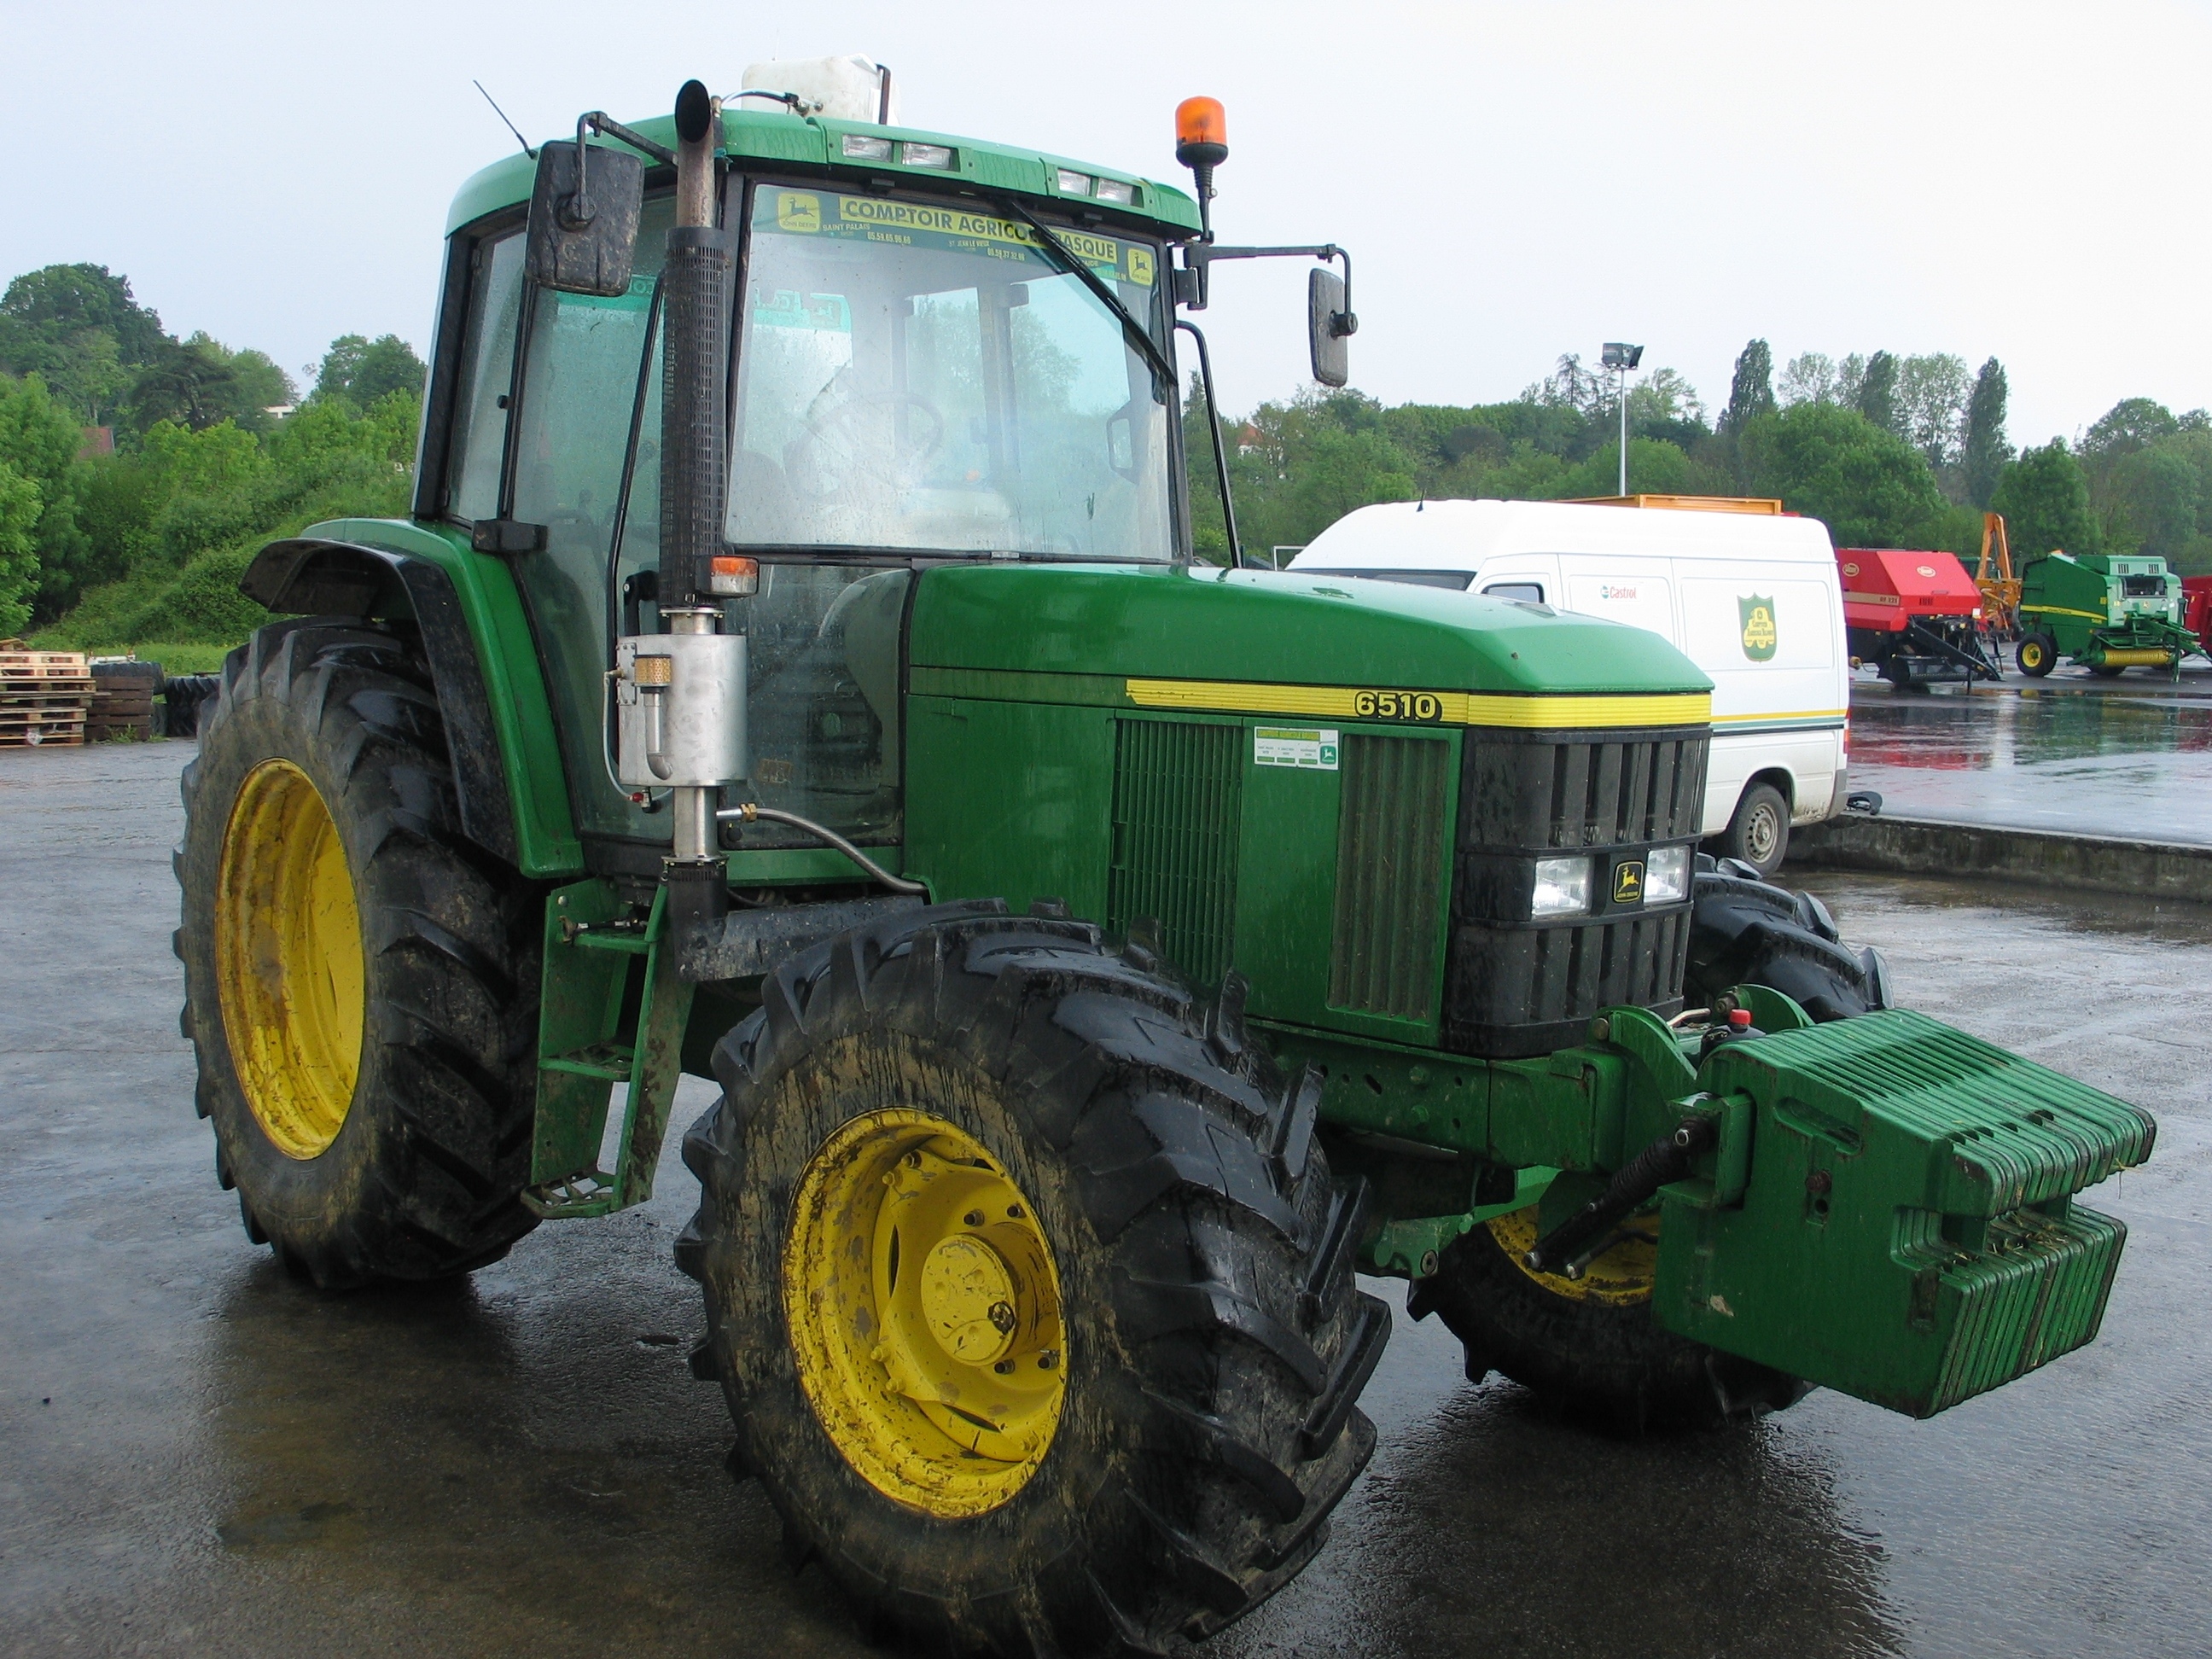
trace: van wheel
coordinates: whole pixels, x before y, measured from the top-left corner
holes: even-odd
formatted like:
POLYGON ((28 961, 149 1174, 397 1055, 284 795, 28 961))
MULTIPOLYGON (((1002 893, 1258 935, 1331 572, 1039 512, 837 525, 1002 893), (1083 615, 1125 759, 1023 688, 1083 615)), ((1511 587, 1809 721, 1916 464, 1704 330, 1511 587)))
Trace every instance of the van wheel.
POLYGON ((1789 806, 1778 789, 1766 783, 1754 783, 1746 789, 1721 840, 1724 854, 1755 866, 1762 876, 1770 875, 1783 864, 1787 851, 1790 823, 1789 806))

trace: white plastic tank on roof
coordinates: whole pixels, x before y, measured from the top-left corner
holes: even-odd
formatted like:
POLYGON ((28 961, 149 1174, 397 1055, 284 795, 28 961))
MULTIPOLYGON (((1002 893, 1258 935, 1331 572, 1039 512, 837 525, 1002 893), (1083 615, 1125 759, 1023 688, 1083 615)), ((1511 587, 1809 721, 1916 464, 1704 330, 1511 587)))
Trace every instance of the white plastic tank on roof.
MULTIPOLYGON (((790 93, 802 100, 797 112, 848 121, 898 125, 897 92, 887 69, 862 55, 808 59, 772 60, 747 66, 740 82, 742 89, 790 93)), ((739 110, 771 111, 778 106, 766 98, 733 100, 739 110)))

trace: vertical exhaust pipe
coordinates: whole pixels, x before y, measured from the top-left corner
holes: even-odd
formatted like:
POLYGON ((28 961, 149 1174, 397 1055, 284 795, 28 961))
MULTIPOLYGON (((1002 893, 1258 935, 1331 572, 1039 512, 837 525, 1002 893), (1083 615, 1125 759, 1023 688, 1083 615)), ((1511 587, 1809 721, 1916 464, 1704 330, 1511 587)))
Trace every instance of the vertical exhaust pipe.
POLYGON ((720 139, 719 102, 696 80, 685 82, 676 100, 677 159, 676 223, 668 234, 663 278, 665 349, 659 603, 678 679, 657 702, 670 705, 655 710, 680 731, 690 720, 720 763, 678 774, 672 792, 672 847, 665 868, 671 927, 680 958, 703 946, 727 911, 727 894, 714 815, 720 784, 744 775, 745 640, 720 635, 714 559, 721 554, 727 483, 726 395, 732 256, 717 220, 715 158, 720 139))

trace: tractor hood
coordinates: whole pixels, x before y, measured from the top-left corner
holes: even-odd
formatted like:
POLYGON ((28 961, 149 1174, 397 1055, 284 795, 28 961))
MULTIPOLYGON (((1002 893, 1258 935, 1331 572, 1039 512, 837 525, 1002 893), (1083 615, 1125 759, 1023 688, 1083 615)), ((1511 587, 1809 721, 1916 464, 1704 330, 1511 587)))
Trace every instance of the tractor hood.
POLYGON ((1509 696, 1684 695, 1683 723, 1704 723, 1711 681, 1661 635, 1606 621, 1452 591, 1388 582, 1199 567, 965 564, 932 569, 918 585, 908 656, 915 667, 1415 690, 1509 696))

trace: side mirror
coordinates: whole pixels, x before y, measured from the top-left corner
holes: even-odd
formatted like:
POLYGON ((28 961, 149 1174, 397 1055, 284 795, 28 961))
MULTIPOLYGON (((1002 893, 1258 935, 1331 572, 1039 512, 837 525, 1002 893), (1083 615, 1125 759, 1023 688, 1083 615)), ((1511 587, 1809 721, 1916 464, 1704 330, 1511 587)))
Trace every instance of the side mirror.
POLYGON ((1348 381, 1348 337, 1357 328, 1357 320, 1346 308, 1346 283, 1334 271, 1317 265, 1310 271, 1309 295, 1310 356, 1313 380, 1325 386, 1340 389, 1348 381))
POLYGON ((643 159, 619 151, 560 140, 540 147, 528 221, 526 267, 528 277, 541 288, 607 298, 624 294, 629 286, 642 199, 643 159))

